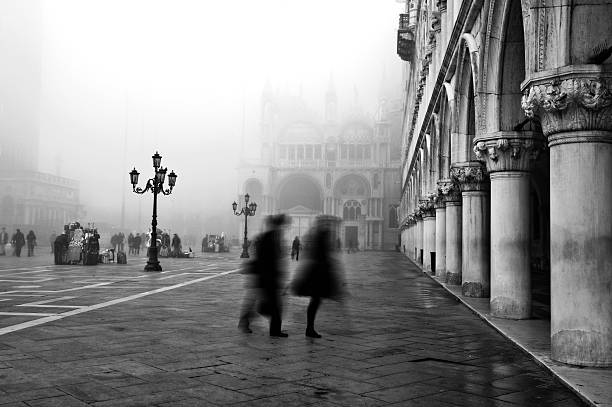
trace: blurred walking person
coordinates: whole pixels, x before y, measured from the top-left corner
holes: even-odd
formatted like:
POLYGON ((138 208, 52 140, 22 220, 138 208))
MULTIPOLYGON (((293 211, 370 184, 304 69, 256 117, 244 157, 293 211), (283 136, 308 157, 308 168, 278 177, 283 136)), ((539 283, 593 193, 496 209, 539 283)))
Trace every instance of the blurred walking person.
POLYGON ((11 242, 13 245, 15 249, 15 255, 16 257, 20 257, 22 247, 25 245, 25 238, 23 234, 20 230, 21 229, 16 229, 16 233, 12 236, 11 242))
POLYGON ((299 260, 299 254, 301 246, 300 240, 299 240, 298 236, 295 236, 295 238, 292 243, 291 256, 292 261, 295 257, 296 262, 297 261, 299 260))
POLYGON ((27 235, 26 237, 28 253, 28 257, 32 257, 34 254, 34 248, 36 245, 36 237, 33 231, 34 230, 30 230, 27 235))
MULTIPOLYGON (((267 231, 260 235, 255 241, 255 258, 250 265, 250 272, 253 276, 254 283, 259 291, 257 302, 257 311, 261 314, 270 318, 269 335, 273 337, 288 337, 287 333, 281 331, 282 319, 282 304, 280 295, 284 280, 284 273, 281 261, 281 249, 282 227, 286 222, 286 218, 283 214, 267 216, 266 221, 267 231)), ((245 332, 250 332, 249 324, 254 312, 254 302, 246 295, 239 322, 239 327, 245 332)))
POLYGON ((322 338, 316 331, 314 325, 317 312, 323 298, 338 300, 342 299, 342 283, 339 274, 339 269, 333 256, 334 245, 330 228, 329 221, 326 217, 318 217, 315 226, 309 232, 307 238, 307 248, 303 262, 296 272, 295 278, 292 282, 291 287, 294 294, 300 296, 306 296, 311 298, 307 309, 307 324, 305 335, 312 338, 322 338))
POLYGON ((6 255, 6 246, 9 242, 8 232, 7 234, 5 227, 2 227, 2 229, 0 233, 0 256, 2 256, 6 255))

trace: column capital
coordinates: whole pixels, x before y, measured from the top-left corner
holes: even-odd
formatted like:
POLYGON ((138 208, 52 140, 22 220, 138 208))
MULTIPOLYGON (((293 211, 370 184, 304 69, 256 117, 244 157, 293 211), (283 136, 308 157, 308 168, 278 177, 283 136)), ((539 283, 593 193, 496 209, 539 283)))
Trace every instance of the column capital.
POLYGON ((449 202, 461 202, 461 191, 458 185, 451 179, 445 179, 443 180, 439 180, 437 184, 438 188, 438 196, 443 198, 441 199, 445 204, 449 202))
MULTIPOLYGON (((589 131, 612 132, 612 73, 603 71, 601 65, 573 65, 549 71, 539 72, 528 79, 523 85, 523 94, 521 105, 528 118, 539 117, 544 135, 548 137, 553 134, 566 132, 589 131)), ((599 142, 612 143, 612 137, 605 135, 599 142)), ((574 140, 573 142, 589 142, 594 140, 574 140)))
POLYGON ((434 202, 432 198, 432 197, 431 193, 426 199, 420 199, 418 205, 420 210, 423 218, 432 217, 436 216, 435 215, 435 211, 434 202))
POLYGON ((485 168, 481 162, 477 161, 468 161, 470 162, 457 163, 453 164, 450 169, 451 177, 459 186, 462 192, 471 191, 481 191, 486 189, 486 185, 487 173, 485 168))
POLYGON ((544 146, 544 137, 540 134, 528 131, 503 131, 480 136, 475 139, 473 150, 477 158, 485 163, 489 173, 504 171, 530 171, 539 154, 544 146))

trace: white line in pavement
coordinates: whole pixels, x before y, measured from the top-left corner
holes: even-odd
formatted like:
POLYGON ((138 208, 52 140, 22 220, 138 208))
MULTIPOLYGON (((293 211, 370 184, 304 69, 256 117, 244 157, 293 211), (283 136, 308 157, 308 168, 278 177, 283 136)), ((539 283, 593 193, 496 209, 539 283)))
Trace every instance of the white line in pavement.
POLYGON ((12 312, 0 312, 0 315, 13 316, 51 316, 56 315, 58 314, 50 313, 30 313, 12 312))
POLYGON ((163 277, 158 280, 163 280, 173 278, 180 276, 187 275, 193 275, 212 274, 216 274, 216 271, 204 271, 200 272, 191 272, 181 273, 164 277, 163 277))
POLYGON ((63 296, 65 297, 61 297, 44 300, 27 303, 15 305, 18 306, 40 306, 44 304, 48 304, 54 302, 76 298, 77 297, 71 296, 63 296))
POLYGON ((78 287, 68 289, 58 290, 22 290, 14 291, 0 292, 0 295, 4 295, 9 294, 13 295, 13 293, 56 293, 72 291, 81 290, 89 288, 93 288, 102 286, 114 283, 112 282, 102 282, 100 283, 94 284, 78 287))
MULTIPOLYGON (((14 332, 35 326, 58 320, 70 316, 76 315, 106 307, 129 301, 178 288, 193 284, 236 272, 241 270, 242 268, 235 269, 200 278, 153 290, 101 303, 88 306, 59 314, 40 314, 43 315, 47 315, 46 317, 2 328, 0 328, 0 336, 9 333, 14 332)), ((7 313, 12 315, 15 313, 7 313)))

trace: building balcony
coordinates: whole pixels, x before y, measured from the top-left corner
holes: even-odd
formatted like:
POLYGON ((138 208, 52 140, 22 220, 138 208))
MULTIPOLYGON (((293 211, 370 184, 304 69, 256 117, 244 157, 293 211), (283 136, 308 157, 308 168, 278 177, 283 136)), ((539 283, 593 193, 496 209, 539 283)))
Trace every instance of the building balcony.
POLYGON ((408 61, 413 58, 415 51, 415 42, 414 29, 416 26, 416 13, 413 17, 412 13, 400 14, 398 31, 397 36, 397 53, 403 61, 408 61))

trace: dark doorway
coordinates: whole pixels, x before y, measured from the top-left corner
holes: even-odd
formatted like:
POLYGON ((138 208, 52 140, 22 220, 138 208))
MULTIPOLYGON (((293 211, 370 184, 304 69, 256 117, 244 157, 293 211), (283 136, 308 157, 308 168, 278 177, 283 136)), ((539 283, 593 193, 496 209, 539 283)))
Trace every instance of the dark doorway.
POLYGON ((358 227, 356 226, 346 226, 345 229, 345 245, 347 248, 351 248, 356 249, 358 246, 358 227))

